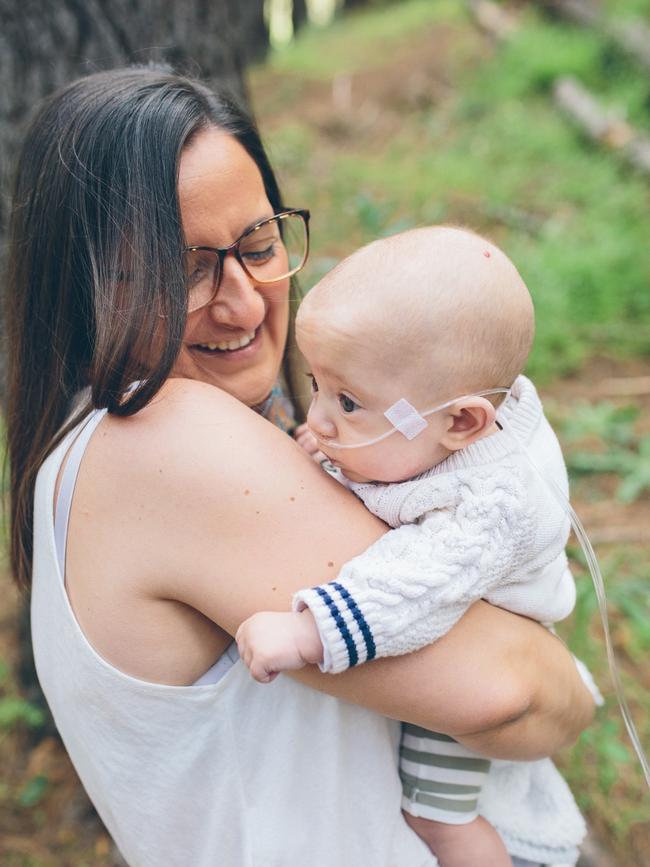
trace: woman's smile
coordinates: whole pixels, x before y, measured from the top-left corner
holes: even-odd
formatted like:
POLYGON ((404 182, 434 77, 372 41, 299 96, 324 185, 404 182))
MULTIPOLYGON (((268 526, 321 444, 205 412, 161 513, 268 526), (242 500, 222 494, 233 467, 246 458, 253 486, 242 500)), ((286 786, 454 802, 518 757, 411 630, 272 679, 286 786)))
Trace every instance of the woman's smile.
POLYGON ((260 327, 239 337, 225 339, 215 342, 207 342, 194 344, 192 348, 197 351, 214 355, 219 355, 230 356, 234 355, 241 356, 241 350, 248 347, 252 350, 258 346, 261 339, 262 325, 260 327))
MULTIPOLYGON (((229 254, 224 260, 217 292, 212 301, 188 314, 183 345, 174 369, 174 375, 196 379, 215 385, 250 406, 258 405, 267 397, 274 385, 282 362, 288 327, 290 278, 270 283, 258 282, 249 276, 235 256, 229 254)), ((242 146, 231 136, 215 128, 208 128, 197 135, 181 155, 178 189, 185 242, 189 245, 223 248, 234 243, 250 225, 274 214, 258 167, 242 146)))

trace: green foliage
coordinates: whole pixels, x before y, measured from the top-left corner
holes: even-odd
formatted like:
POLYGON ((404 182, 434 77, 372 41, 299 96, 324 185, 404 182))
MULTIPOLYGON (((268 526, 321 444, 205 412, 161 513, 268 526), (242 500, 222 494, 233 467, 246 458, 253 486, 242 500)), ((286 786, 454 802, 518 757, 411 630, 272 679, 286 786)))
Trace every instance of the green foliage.
POLYGON ((29 780, 23 788, 18 797, 18 802, 22 807, 31 808, 37 805, 44 797, 47 793, 49 785, 47 777, 43 775, 36 775, 29 780))
POLYGON ((44 724, 44 714, 40 709, 31 703, 17 696, 0 697, 0 730, 7 730, 21 724, 31 728, 37 728, 44 724))
POLYGON ((607 401, 594 404, 577 402, 565 416, 557 419, 558 428, 567 446, 566 454, 568 469, 575 475, 613 474, 619 477, 616 495, 621 502, 628 503, 637 499, 646 491, 650 491, 650 435, 637 435, 635 428, 639 415, 639 407, 631 406, 618 407, 607 401))
POLYGON ((601 473, 613 473, 622 478, 615 495, 622 502, 629 503, 636 499, 645 491, 650 491, 650 436, 645 436, 638 441, 635 449, 614 448, 605 453, 597 453, 586 451, 578 451, 570 454, 567 462, 570 470, 576 473, 586 474, 601 473))
MULTIPOLYGON (((562 756, 562 766, 583 809, 603 817, 614 835, 623 839, 632 823, 646 821, 650 805, 641 770, 628 738, 611 684, 596 597, 590 576, 584 572, 584 559, 580 550, 570 547, 569 552, 576 576, 577 594, 576 607, 571 619, 558 626, 560 633, 576 655, 586 663, 606 698, 605 706, 598 710, 596 722, 582 734, 576 746, 562 756)), ((650 649, 650 583, 648 579, 647 551, 634 551, 624 548, 615 548, 599 559, 607 592, 610 623, 618 665, 626 696, 642 743, 647 744, 650 738, 650 695, 640 680, 650 649), (630 674, 630 663, 635 665, 634 674, 630 674)))
POLYGON ((572 404, 570 412, 558 422, 564 440, 570 443, 587 438, 597 438, 621 446, 627 446, 631 444, 635 437, 634 427, 640 413, 639 407, 633 405, 623 406, 616 406, 608 401, 602 401, 594 404, 583 401, 572 404))
POLYGON ((537 90, 549 90, 558 75, 571 75, 583 79, 588 78, 594 69, 599 66, 603 45, 598 35, 591 31, 558 23, 545 22, 541 24, 535 12, 531 10, 526 24, 518 29, 516 37, 506 43, 495 64, 487 84, 488 92, 498 98, 522 98, 537 90))

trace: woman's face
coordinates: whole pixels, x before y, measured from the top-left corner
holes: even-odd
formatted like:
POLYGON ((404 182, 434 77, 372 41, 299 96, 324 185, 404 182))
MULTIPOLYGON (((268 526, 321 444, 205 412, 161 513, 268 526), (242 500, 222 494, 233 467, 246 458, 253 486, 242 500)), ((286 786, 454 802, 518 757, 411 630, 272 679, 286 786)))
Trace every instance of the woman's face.
MULTIPOLYGON (((262 402, 268 395, 278 375, 287 337, 290 282, 288 278, 271 284, 260 284, 250 279, 232 254, 225 258, 219 291, 212 303, 189 314, 180 353, 173 371, 174 376, 185 377, 216 385, 250 406, 262 402)), ((273 209, 266 195, 261 175, 254 161, 232 136, 214 127, 198 133, 181 155, 178 190, 183 229, 186 245, 224 248, 236 241, 249 226, 273 215, 273 209)))

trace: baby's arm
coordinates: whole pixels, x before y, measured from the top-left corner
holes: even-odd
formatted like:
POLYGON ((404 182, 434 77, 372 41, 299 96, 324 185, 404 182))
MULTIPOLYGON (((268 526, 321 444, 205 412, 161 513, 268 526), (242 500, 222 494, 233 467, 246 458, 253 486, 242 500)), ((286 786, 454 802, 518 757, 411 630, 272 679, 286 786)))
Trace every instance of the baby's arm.
POLYGON ((453 506, 430 510, 418 524, 406 524, 386 534, 366 551, 344 566, 336 581, 298 592, 293 600, 298 610, 308 606, 316 621, 324 648, 324 670, 335 673, 374 658, 406 654, 435 641, 450 630, 472 603, 488 594, 491 589, 515 579, 517 569, 529 554, 532 528, 524 493, 510 490, 487 500, 481 491, 475 492, 468 486, 461 490, 453 506))
POLYGON ((449 631, 473 603, 511 575, 526 551, 529 522, 515 497, 492 498, 488 506, 482 496, 466 489, 455 506, 431 510, 419 524, 406 524, 387 533, 363 553, 344 566, 335 581, 296 593, 294 614, 260 613, 246 620, 236 636, 241 654, 256 679, 265 681, 280 670, 300 668, 308 662, 319 662, 322 670, 336 673, 371 659, 405 654, 431 643, 449 631))

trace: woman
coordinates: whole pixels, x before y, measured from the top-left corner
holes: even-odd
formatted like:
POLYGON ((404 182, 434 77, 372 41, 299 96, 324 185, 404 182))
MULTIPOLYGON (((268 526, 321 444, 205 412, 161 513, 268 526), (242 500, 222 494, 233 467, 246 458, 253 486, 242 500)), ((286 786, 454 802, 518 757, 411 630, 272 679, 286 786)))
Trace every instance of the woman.
POLYGON ((431 865, 434 859, 401 820, 395 751, 397 718, 446 732, 495 757, 533 758, 572 740, 591 715, 591 704, 568 655, 556 639, 534 624, 479 602, 439 644, 405 658, 386 660, 334 678, 310 670, 261 687, 232 658, 231 639, 241 621, 258 609, 286 609, 294 589, 329 576, 386 529, 306 457, 291 439, 249 408, 266 407, 283 363, 292 301, 290 273, 302 263, 307 214, 286 213, 257 132, 238 109, 197 83, 149 68, 99 73, 76 82, 50 99, 31 126, 18 169, 12 223, 8 316, 11 343, 8 426, 11 473, 12 565, 19 582, 33 575, 32 624, 37 671, 59 730, 90 797, 131 867, 279 865, 431 865), (499 691, 486 688, 502 672, 499 691))

